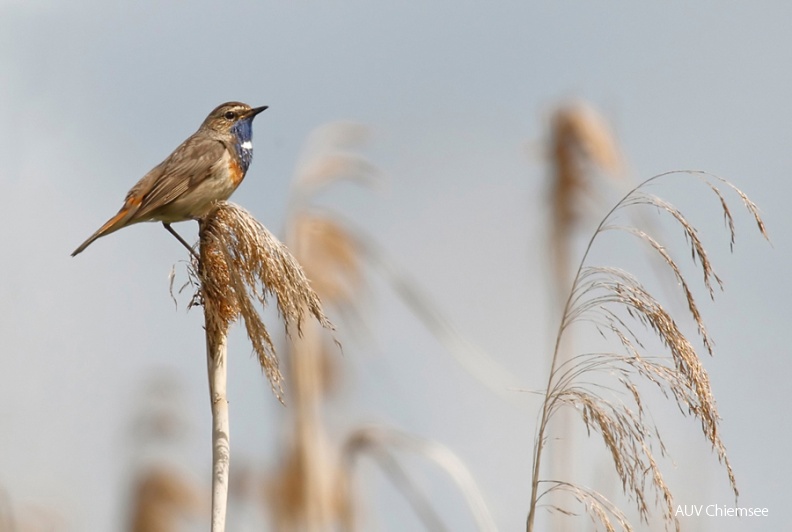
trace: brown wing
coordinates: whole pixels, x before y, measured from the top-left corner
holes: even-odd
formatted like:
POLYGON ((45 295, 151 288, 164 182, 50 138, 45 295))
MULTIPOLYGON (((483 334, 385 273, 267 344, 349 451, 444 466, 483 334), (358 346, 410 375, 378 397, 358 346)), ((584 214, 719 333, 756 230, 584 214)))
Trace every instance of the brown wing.
POLYGON ((134 197, 142 197, 141 205, 135 214, 135 219, 143 218, 154 211, 168 204, 178 198, 188 190, 208 177, 214 170, 214 166, 224 153, 225 147, 220 141, 202 136, 193 136, 188 139, 169 157, 140 180, 130 192, 127 198, 134 197))

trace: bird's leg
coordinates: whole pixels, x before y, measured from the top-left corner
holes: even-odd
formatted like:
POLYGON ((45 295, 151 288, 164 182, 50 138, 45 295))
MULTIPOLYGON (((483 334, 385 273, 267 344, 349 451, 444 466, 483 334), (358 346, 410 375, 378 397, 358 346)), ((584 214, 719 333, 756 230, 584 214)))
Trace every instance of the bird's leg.
POLYGON ((173 229, 169 223, 162 222, 163 227, 169 232, 181 243, 185 246, 196 259, 200 259, 198 255, 192 246, 191 246, 173 229))

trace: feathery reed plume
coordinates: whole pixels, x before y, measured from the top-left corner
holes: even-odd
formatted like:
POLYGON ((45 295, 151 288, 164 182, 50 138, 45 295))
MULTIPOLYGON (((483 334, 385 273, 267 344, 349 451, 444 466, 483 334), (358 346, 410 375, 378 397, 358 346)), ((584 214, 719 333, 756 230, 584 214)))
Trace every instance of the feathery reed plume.
MULTIPOLYGON (((690 339, 665 308, 634 276, 618 268, 588 265, 588 257, 596 239, 606 231, 619 230, 636 237, 658 255, 674 275, 687 302, 688 310, 706 351, 712 353, 713 347, 689 284, 677 262, 655 237, 640 229, 615 225, 613 221, 617 212, 636 206, 650 206, 668 215, 682 230, 689 245, 693 263, 700 269, 708 294, 714 298, 714 288, 723 286, 711 264, 697 230, 679 210, 666 201, 644 192, 648 185, 674 171, 645 180, 619 201, 601 222, 588 243, 563 311, 534 445, 532 490, 526 530, 533 531, 538 503, 550 493, 569 493, 585 506, 590 516, 608 530, 614 530, 614 520, 623 530, 633 530, 624 515, 600 494, 566 481, 541 478, 542 457, 547 445, 548 423, 562 407, 570 407, 579 414, 589 433, 598 432, 610 454, 624 493, 635 503, 641 521, 648 524, 651 504, 660 505, 666 528, 680 525, 673 513, 673 495, 666 483, 656 459, 657 453, 666 454, 659 430, 650 422, 645 402, 637 383, 643 381, 657 386, 664 395, 674 400, 682 414, 699 420, 704 435, 725 469, 736 498, 738 492, 735 478, 719 433, 719 418, 708 376, 690 339), (563 361, 558 357, 563 336, 574 323, 591 323, 603 336, 615 340, 623 352, 584 353, 563 361), (667 356, 643 356, 644 346, 634 325, 641 325, 653 333, 667 352, 667 356), (598 379, 612 379, 611 384, 599 383, 598 379), (654 491, 655 499, 648 497, 654 491)), ((735 236, 733 214, 719 187, 725 186, 737 194, 756 223, 761 234, 768 240, 766 229, 756 207, 741 190, 719 177, 700 172, 681 172, 699 178, 717 196, 733 246, 735 236)))
POLYGON ((483 497, 465 464, 448 448, 436 442, 419 438, 407 433, 386 427, 370 426, 357 429, 347 439, 344 449, 344 457, 347 464, 347 469, 351 471, 358 457, 365 453, 376 459, 397 488, 401 491, 428 530, 447 530, 440 517, 435 511, 429 497, 420 490, 407 473, 393 452, 394 450, 405 451, 426 457, 443 469, 459 488, 466 501, 480 531, 493 531, 497 529, 483 497))
POLYGON ((213 420, 213 469, 212 532, 224 531, 228 490, 229 452, 228 404, 226 394, 226 356, 227 332, 231 323, 242 317, 247 334, 276 395, 281 398, 282 379, 273 342, 256 308, 256 304, 266 306, 269 297, 275 296, 278 310, 285 323, 287 332, 295 325, 299 335, 302 331, 304 314, 311 314, 323 327, 331 329, 331 325, 323 313, 319 299, 299 265, 287 248, 245 210, 229 202, 217 202, 210 213, 200 223, 200 260, 193 264, 193 276, 200 281, 200 289, 191 304, 202 304, 204 308, 211 404, 213 420))
POLYGON ((227 202, 218 202, 202 222, 200 238, 201 246, 200 264, 196 269, 201 285, 200 297, 210 321, 208 329, 227 330, 231 323, 241 317, 252 345, 276 395, 280 398, 282 377, 278 368, 278 361, 272 339, 256 309, 256 303, 266 307, 268 297, 275 296, 278 310, 287 328, 294 325, 301 334, 304 314, 311 313, 324 328, 333 329, 323 312, 320 301, 299 264, 286 247, 260 223, 241 207, 227 202))

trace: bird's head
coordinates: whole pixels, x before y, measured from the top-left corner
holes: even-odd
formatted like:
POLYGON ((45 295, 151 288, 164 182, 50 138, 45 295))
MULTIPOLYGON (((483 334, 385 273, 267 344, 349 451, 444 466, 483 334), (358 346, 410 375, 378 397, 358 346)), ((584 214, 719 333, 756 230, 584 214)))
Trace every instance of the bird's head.
POLYGON ((229 132, 233 130, 237 130, 241 127, 249 131, 252 121, 256 115, 267 109, 267 106, 252 108, 246 104, 238 102, 228 102, 217 107, 210 113, 202 124, 201 129, 206 129, 222 133, 229 132))

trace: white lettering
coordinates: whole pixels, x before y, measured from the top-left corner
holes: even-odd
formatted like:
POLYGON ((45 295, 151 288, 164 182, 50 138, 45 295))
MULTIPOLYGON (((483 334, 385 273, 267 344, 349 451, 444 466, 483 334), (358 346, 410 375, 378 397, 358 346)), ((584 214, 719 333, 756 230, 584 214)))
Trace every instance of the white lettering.
POLYGON ((703 509, 703 505, 678 505, 675 512, 675 516, 683 515, 687 517, 700 516, 703 509))
POLYGON ((690 510, 685 504, 684 508, 682 505, 678 506, 676 511, 675 516, 682 515, 689 517, 693 515, 700 515, 703 507, 704 514, 709 517, 745 517, 762 516, 767 517, 769 514, 769 508, 753 507, 735 507, 724 505, 711 504, 704 507, 703 505, 697 506, 692 504, 690 510))

